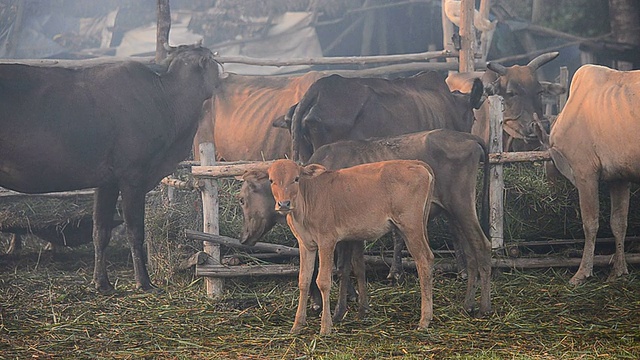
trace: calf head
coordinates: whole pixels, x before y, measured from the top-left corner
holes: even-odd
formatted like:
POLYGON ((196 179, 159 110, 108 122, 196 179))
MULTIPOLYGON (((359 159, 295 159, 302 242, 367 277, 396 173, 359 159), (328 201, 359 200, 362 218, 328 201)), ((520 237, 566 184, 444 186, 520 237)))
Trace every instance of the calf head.
POLYGON ((299 200, 300 194, 300 183, 307 179, 319 175, 327 170, 322 166, 317 164, 312 164, 305 166, 300 166, 291 160, 283 159, 274 162, 267 171, 272 193, 275 201, 275 210, 279 213, 284 215, 288 214, 299 206, 303 206, 303 202, 299 200))
MULTIPOLYGON (((535 130, 533 114, 537 114, 540 118, 544 117, 541 97, 545 89, 536 78, 535 72, 541 66, 556 58, 560 54, 557 52, 550 52, 536 57, 525 66, 515 65, 507 67, 497 63, 488 63, 487 68, 492 71, 486 71, 484 81, 491 84, 486 87, 488 93, 502 96, 504 100, 504 129, 511 137, 527 141, 537 141, 535 130)), ((547 89, 548 92, 561 91, 561 89, 547 89)))
POLYGON ((246 171, 241 177, 242 185, 238 195, 238 199, 242 209, 244 219, 240 239, 240 243, 252 246, 277 223, 284 223, 284 217, 275 211, 275 201, 272 194, 267 172, 259 170, 246 171))

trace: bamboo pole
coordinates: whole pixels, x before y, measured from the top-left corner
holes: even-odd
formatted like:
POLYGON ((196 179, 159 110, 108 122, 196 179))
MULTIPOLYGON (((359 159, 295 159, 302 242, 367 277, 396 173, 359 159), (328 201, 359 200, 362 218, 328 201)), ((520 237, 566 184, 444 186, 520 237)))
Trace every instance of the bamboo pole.
MULTIPOLYGON (((504 237, 503 233, 504 225, 504 190, 503 165, 499 163, 491 165, 490 170, 489 200, 490 212, 490 237, 493 249, 499 249, 504 247, 504 237)), ((503 107, 503 98, 497 95, 493 95, 488 98, 490 109, 489 115, 490 123, 490 136, 489 153, 502 153, 503 149, 503 115, 502 111, 503 107)))

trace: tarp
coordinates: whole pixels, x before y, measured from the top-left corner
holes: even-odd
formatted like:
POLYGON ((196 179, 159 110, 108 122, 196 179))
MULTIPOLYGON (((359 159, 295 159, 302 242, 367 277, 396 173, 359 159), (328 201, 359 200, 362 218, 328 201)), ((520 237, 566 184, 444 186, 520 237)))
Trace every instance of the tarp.
MULTIPOLYGON (((322 56, 321 47, 315 29, 310 26, 313 14, 305 12, 288 12, 274 19, 273 24, 264 38, 256 41, 240 42, 229 46, 210 49, 222 56, 244 56, 262 59, 284 59, 318 57, 322 56)), ((147 55, 155 51, 156 33, 156 27, 154 23, 147 26, 134 29, 125 33, 121 45, 116 48, 116 56, 124 56, 147 55)), ((201 39, 203 36, 187 30, 190 14, 172 14, 172 23, 169 38, 169 45, 191 44, 201 39)), ((224 71, 248 75, 262 75, 279 74, 303 70, 310 67, 305 65, 284 67, 247 65, 235 63, 224 64, 224 71)))

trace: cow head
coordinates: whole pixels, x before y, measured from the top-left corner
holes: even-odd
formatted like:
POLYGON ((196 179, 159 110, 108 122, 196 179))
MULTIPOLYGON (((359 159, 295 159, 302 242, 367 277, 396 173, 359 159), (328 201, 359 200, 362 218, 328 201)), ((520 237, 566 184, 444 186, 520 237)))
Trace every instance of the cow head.
POLYGON ((240 239, 240 243, 252 246, 277 223, 283 222, 284 218, 279 214, 274 211, 275 207, 275 201, 271 192, 270 185, 266 171, 260 170, 251 170, 246 172, 241 176, 242 185, 239 193, 237 197, 242 209, 244 219, 240 239))
POLYGON ((198 82, 202 82, 205 99, 211 97, 213 93, 220 81, 221 65, 216 61, 212 52, 207 48, 201 46, 201 42, 194 45, 181 45, 177 47, 169 47, 167 58, 163 61, 162 66, 166 66, 166 76, 174 76, 194 82, 193 89, 201 89, 194 85, 198 82))
POLYGON ((544 117, 541 97, 545 90, 557 94, 561 93, 562 89, 550 88, 545 89, 537 79, 535 73, 538 68, 559 56, 559 52, 549 52, 532 59, 526 66, 515 65, 507 67, 497 63, 488 63, 487 67, 490 71, 486 72, 483 80, 486 85, 487 93, 503 96, 504 102, 504 109, 503 113, 504 129, 511 137, 526 141, 538 141, 535 132, 533 113, 537 114, 540 118, 544 117))
POLYGON ((300 187, 300 183, 307 179, 319 175, 327 170, 322 166, 317 164, 312 164, 305 166, 301 166, 290 160, 286 159, 282 159, 274 162, 267 171, 272 193, 275 201, 275 210, 282 214, 288 214, 299 206, 304 207, 303 202, 299 201, 300 187))

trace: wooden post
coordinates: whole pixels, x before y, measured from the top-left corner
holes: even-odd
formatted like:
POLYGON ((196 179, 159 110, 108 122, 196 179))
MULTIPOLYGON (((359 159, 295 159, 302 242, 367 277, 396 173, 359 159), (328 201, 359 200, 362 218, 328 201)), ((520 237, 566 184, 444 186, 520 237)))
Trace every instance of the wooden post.
POLYGON ((569 76, 568 69, 565 65, 560 68, 559 76, 558 80, 559 84, 565 87, 566 91, 558 96, 558 106, 557 113, 559 114, 562 110, 567 102, 569 91, 569 76))
MULTIPOLYGON (((201 193, 203 212, 203 232, 218 235, 219 231, 218 212, 219 212, 218 187, 217 180, 213 179, 201 179, 203 185, 201 193)), ((211 166, 215 164, 215 149, 213 143, 208 142, 199 144, 199 152, 201 164, 205 166, 211 166)), ((219 278, 205 277, 205 283, 207 296, 212 297, 220 296, 223 292, 224 280, 219 278)), ((209 256, 206 264, 215 265, 219 265, 221 260, 220 245, 209 243, 211 242, 203 242, 203 249, 209 256)))
MULTIPOLYGON (((448 18, 445 13, 445 4, 446 0, 442 0, 441 7, 442 30, 443 34, 443 51, 455 52, 456 50, 453 41, 454 29, 453 24, 448 18)), ((448 57, 444 60, 447 62, 457 62, 458 58, 448 57)), ((449 73, 450 74, 455 72, 450 70, 449 73)))
POLYGON ((473 24, 475 7, 475 0, 461 0, 461 13, 459 34, 461 38, 461 46, 459 58, 459 73, 474 72, 475 42, 475 29, 473 24))
MULTIPOLYGON (((490 228, 489 232, 493 250, 503 248, 504 244, 504 203, 503 199, 504 195, 503 164, 492 164, 490 168, 489 203, 489 218, 490 228)), ((503 153, 503 98, 497 95, 493 95, 488 97, 490 109, 489 115, 490 121, 490 128, 489 153, 503 153)))

